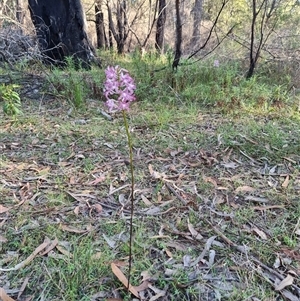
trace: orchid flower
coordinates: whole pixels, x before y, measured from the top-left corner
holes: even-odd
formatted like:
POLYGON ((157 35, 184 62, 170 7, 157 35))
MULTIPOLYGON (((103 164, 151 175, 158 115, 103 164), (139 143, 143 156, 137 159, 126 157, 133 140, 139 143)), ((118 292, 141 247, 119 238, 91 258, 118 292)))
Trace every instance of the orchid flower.
POLYGON ((127 289, 129 292, 131 274, 132 260, 133 229, 134 201, 134 180, 133 157, 133 147, 129 129, 128 122, 126 117, 126 113, 129 109, 130 104, 136 99, 135 94, 136 86, 134 81, 132 77, 130 76, 128 71, 118 66, 113 67, 109 66, 105 71, 106 77, 103 92, 106 99, 106 104, 110 112, 122 111, 123 115, 124 123, 128 140, 130 162, 131 184, 131 203, 130 226, 129 256, 128 279, 127 289))
POLYGON ((113 112, 125 110, 128 111, 129 109, 130 103, 136 99, 135 94, 136 86, 134 81, 127 70, 117 66, 114 67, 110 66, 105 70, 106 80, 104 84, 104 89, 103 91, 106 98, 106 104, 110 112, 113 112))

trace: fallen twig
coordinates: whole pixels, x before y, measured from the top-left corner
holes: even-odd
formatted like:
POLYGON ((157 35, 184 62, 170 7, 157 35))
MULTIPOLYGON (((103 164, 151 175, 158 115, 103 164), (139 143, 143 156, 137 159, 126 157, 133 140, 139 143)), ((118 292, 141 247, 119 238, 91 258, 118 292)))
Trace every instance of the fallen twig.
POLYGON ((177 197, 180 201, 186 205, 187 204, 186 200, 183 199, 176 191, 172 186, 165 182, 166 187, 177 197))
MULTIPOLYGON (((286 275, 278 273, 277 271, 269 267, 263 263, 253 255, 249 255, 248 253, 249 249, 242 246, 237 245, 223 234, 218 228, 211 224, 208 220, 204 219, 205 222, 209 224, 216 234, 222 238, 228 245, 243 254, 247 255, 248 260, 250 260, 254 262, 260 266, 260 268, 267 270, 267 271, 275 276, 280 280, 283 280, 286 276, 286 275)), ((294 284, 289 285, 297 292, 298 296, 300 296, 300 287, 294 284)), ((272 281, 269 282, 275 287, 275 283, 272 281)))

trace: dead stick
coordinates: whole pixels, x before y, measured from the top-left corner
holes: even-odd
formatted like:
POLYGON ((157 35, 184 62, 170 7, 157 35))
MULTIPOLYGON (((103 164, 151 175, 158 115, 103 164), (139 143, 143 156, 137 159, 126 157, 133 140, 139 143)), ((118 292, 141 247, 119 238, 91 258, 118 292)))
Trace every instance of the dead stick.
POLYGON ((167 183, 165 183, 166 187, 182 202, 186 205, 187 204, 186 200, 185 200, 178 194, 174 188, 167 183))
MULTIPOLYGON (((204 221, 210 225, 217 235, 218 235, 229 245, 238 251, 242 253, 246 254, 246 250, 245 250, 233 242, 228 238, 218 229, 209 222, 208 220, 204 219, 204 221)), ((263 268, 267 270, 271 273, 273 274, 281 280, 282 280, 286 277, 285 276, 280 274, 273 269, 269 267, 252 255, 248 258, 250 259, 259 265, 263 268)), ((293 284, 290 286, 293 287, 300 295, 300 289, 297 285, 293 284)))

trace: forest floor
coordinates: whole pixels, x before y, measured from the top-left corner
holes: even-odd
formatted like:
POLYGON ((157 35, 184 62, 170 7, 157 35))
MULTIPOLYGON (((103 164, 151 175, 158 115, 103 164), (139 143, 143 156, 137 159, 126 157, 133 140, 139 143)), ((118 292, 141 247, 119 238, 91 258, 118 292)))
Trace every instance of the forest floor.
POLYGON ((135 190, 133 260, 131 297, 121 281, 121 270, 127 278, 128 265, 130 202, 130 179, 128 145, 122 115, 114 114, 111 121, 99 112, 104 106, 99 100, 88 100, 86 111, 79 113, 68 110, 69 105, 58 99, 24 101, 23 114, 16 121, 0 112, 0 300, 67 300, 148 300, 247 300, 252 301, 299 300, 300 296, 300 121, 282 116, 239 116, 211 113, 202 110, 198 104, 176 104, 136 102, 129 113, 128 118, 134 149, 135 190))

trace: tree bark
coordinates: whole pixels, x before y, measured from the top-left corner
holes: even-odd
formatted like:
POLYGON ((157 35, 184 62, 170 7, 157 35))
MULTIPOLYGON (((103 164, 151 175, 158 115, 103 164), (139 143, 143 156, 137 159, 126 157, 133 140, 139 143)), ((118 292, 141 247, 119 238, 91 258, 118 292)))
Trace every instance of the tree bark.
POLYGON ((117 38, 117 35, 115 30, 113 21, 112 17, 112 13, 111 8, 108 2, 108 0, 106 4, 107 8, 108 15, 109 29, 109 47, 112 51, 113 47, 113 37, 117 38))
POLYGON ((118 54, 123 54, 124 52, 125 47, 125 43, 129 33, 129 26, 127 16, 127 0, 117 0, 116 9, 116 25, 115 27, 112 14, 112 10, 107 0, 106 4, 108 13, 109 29, 109 40, 110 46, 112 49, 112 35, 115 40, 117 45, 117 50, 118 54))
MULTIPOLYGON (((7 0, 3 0, 1 4, 0 5, 0 14, 2 17, 5 13, 6 8, 7 0)), ((2 26, 3 21, 1 17, 0 19, 0 27, 2 27, 2 26)))
POLYGON ((263 27, 264 25, 266 13, 266 7, 265 5, 267 0, 263 0, 259 7, 257 9, 257 0, 252 0, 252 10, 251 31, 250 43, 249 62, 249 68, 247 73, 246 76, 247 79, 251 78, 254 74, 255 69, 258 61, 263 43, 264 37, 263 27), (257 18, 261 12, 261 15, 262 14, 260 22, 260 35, 258 39, 259 41, 257 46, 255 47, 256 32, 255 27, 256 29, 257 18), (263 7, 265 7, 263 12, 262 13, 261 11, 263 7))
POLYGON ((192 37, 190 43, 191 48, 194 50, 194 49, 199 47, 200 41, 200 30, 201 20, 202 14, 203 0, 195 0, 194 6, 192 10, 193 20, 193 30, 192 37))
POLYGON ((176 34, 175 49, 175 53, 173 62, 172 66, 173 70, 177 70, 181 56, 182 52, 181 48, 182 44, 182 27, 180 13, 180 0, 176 0, 175 2, 176 18, 176 34))
MULTIPOLYGON (((117 20, 117 27, 118 31, 117 35, 118 37, 116 41, 117 43, 117 50, 118 54, 122 54, 124 51, 124 30, 125 32, 123 16, 122 4, 124 3, 119 3, 122 1, 117 1, 117 16, 116 14, 117 20)), ((122 2, 124 2, 123 0, 122 2)))
POLYGON ((166 0, 158 0, 159 4, 158 5, 158 16, 156 30, 156 34, 155 47, 158 52, 163 53, 164 39, 164 34, 166 18, 166 0))
POLYGON ((88 69, 90 68, 90 64, 94 56, 94 50, 88 39, 86 31, 86 23, 85 18, 80 0, 28 0, 31 18, 35 27, 40 48, 41 51, 45 58, 45 62, 60 66, 66 66, 65 57, 73 57, 76 65, 88 69))
POLYGON ((128 25, 126 13, 126 0, 118 0, 117 5, 117 26, 118 30, 117 49, 118 54, 123 54, 124 52, 125 42, 127 38, 128 32, 126 31, 128 25))
POLYGON ((24 25, 25 12, 24 5, 24 0, 16 0, 16 18, 18 22, 22 25, 24 25))
POLYGON ((97 43, 97 47, 98 49, 102 49, 106 47, 106 40, 104 24, 104 15, 102 9, 102 0, 96 0, 95 5, 95 15, 96 27, 97 43))

